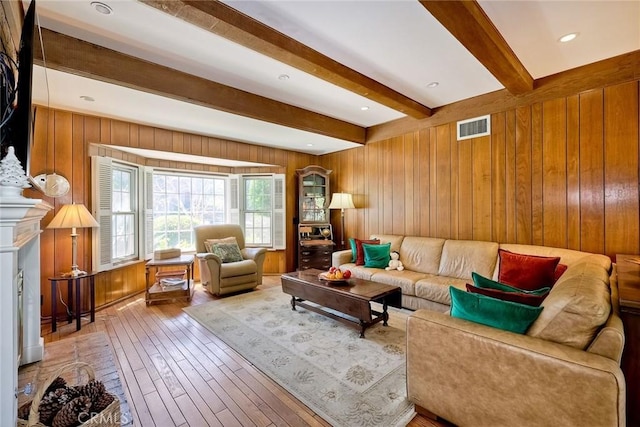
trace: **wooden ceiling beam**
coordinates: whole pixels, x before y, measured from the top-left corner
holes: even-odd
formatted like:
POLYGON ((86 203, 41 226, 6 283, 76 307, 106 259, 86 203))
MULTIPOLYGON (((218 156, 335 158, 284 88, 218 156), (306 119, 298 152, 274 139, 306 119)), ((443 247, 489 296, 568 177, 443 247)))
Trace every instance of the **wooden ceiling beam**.
POLYGON ((421 4, 482 64, 487 68, 500 83, 513 95, 520 95, 534 89, 534 82, 532 77, 517 57, 476 0, 455 0, 441 1, 420 0, 421 4))
POLYGON ((158 9, 236 43, 364 97, 415 118, 425 118, 431 116, 431 109, 404 95, 340 63, 248 16, 219 1, 185 0, 138 0, 158 9))
MULTIPOLYGON (((43 28, 42 35, 47 67, 53 69, 146 92, 238 115, 356 143, 364 143, 365 135, 365 128, 317 113, 227 86, 86 42, 43 28)), ((43 66, 42 54, 39 43, 35 43, 34 62, 43 66)))

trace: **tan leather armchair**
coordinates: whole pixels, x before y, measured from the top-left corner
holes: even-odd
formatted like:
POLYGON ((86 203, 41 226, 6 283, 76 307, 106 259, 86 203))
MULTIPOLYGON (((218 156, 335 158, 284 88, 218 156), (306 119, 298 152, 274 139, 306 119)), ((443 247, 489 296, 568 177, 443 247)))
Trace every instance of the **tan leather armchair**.
POLYGON ((222 295, 240 291, 253 289, 262 283, 263 264, 266 254, 266 248, 246 248, 243 232, 240 226, 235 224, 225 224, 221 225, 204 225, 195 227, 196 248, 202 285, 211 293, 215 295, 222 295), (204 242, 208 239, 221 239, 227 237, 235 237, 244 259, 242 261, 225 263, 216 255, 212 253, 207 253, 204 242))

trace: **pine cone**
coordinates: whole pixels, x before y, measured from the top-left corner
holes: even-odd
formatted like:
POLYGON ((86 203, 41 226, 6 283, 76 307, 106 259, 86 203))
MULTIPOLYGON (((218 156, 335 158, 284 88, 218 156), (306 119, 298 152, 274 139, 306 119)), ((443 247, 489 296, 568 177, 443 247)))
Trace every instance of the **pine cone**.
POLYGON ((92 401, 96 401, 96 399, 106 392, 104 384, 100 381, 96 380, 91 380, 87 384, 75 387, 75 389, 78 393, 79 396, 88 396, 92 401))
POLYGON ((68 387, 60 388, 48 393, 42 398, 38 409, 39 413, 39 421, 46 425, 51 425, 52 420, 61 409, 65 405, 78 396, 77 392, 74 388, 68 387))
POLYGON ((60 388, 65 388, 67 384, 66 380, 60 377, 56 377, 46 390, 45 395, 52 391, 54 391, 60 388))
POLYGON ((54 418, 52 423, 52 427, 71 427, 80 425, 82 417, 82 414, 88 413, 91 407, 91 399, 86 396, 81 396, 75 398, 66 404, 58 413, 54 418))
POLYGON ((18 418, 24 420, 28 420, 29 415, 31 407, 32 401, 30 401, 23 404, 23 405, 18 408, 17 414, 18 418))
POLYGON ((104 393, 95 399, 94 398, 91 409, 91 413, 99 413, 105 409, 115 400, 114 396, 108 393, 104 393))

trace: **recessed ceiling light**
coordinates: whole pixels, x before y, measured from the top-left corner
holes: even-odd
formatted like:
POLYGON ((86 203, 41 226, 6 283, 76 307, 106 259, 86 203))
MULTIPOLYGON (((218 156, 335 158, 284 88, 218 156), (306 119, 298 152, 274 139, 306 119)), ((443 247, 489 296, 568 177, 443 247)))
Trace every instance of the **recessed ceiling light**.
POLYGON ((90 3, 96 11, 100 13, 105 15, 109 15, 113 13, 113 12, 112 8, 108 5, 104 3, 96 1, 90 3))
POLYGON ((436 81, 432 82, 426 85, 427 88, 434 88, 438 86, 439 84, 439 82, 434 82, 436 81))
POLYGON ((571 33, 564 35, 558 39, 559 42, 564 43, 574 40, 578 35, 580 33, 571 33))
POLYGON ((365 111, 369 110, 370 107, 366 106, 362 106, 360 109, 363 111, 365 111))
POLYGON ((96 100, 93 97, 84 95, 79 97, 81 98, 79 99, 81 99, 88 102, 93 102, 96 100))
POLYGON ((309 143, 305 145, 308 147, 313 147, 313 144, 309 143))
POLYGON ((278 76, 278 79, 284 81, 288 80, 290 77, 290 76, 286 74, 282 74, 278 76))

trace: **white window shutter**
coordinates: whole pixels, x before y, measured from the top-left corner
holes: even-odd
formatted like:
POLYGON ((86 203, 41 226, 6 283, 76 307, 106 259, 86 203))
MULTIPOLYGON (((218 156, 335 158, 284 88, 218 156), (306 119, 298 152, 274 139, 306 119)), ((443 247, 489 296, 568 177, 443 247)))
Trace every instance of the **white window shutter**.
POLYGON ((276 174, 274 177, 274 195, 273 199, 274 203, 273 210, 273 245, 274 249, 286 249, 286 203, 285 180, 285 174, 276 174))
POLYGON ((149 259, 153 258, 154 248, 154 236, 153 223, 154 219, 153 210, 153 167, 143 167, 143 194, 142 201, 143 223, 140 228, 143 232, 144 240, 143 246, 140 252, 144 254, 144 259, 149 259))
POLYGON ((112 268, 112 166, 110 158, 97 156, 92 156, 92 214, 99 224, 100 228, 92 233, 92 258, 94 271, 103 271, 112 268))
POLYGON ((228 222, 232 224, 238 224, 242 225, 240 221, 240 202, 241 198, 240 183, 240 175, 229 175, 229 209, 228 222))

